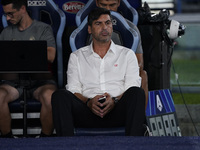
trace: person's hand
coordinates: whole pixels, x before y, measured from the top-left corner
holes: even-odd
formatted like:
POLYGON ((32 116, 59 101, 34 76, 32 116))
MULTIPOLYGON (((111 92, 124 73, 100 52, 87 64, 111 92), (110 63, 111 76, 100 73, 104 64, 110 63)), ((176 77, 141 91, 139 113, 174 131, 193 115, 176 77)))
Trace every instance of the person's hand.
POLYGON ((102 111, 100 107, 102 106, 99 104, 102 104, 98 102, 99 98, 102 98, 104 96, 102 95, 98 95, 96 96, 90 100, 87 104, 87 105, 94 114, 96 114, 96 115, 101 117, 101 113, 102 111))
POLYGON ((102 118, 107 114, 113 109, 115 105, 113 100, 111 96, 107 93, 105 93, 104 96, 106 96, 106 101, 105 102, 100 104, 100 107, 104 109, 101 109, 100 117, 102 117, 102 118))
POLYGON ((88 106, 91 110, 93 113, 102 118, 113 109, 115 104, 114 105, 114 101, 113 101, 111 96, 107 93, 103 94, 105 95, 98 95, 93 98, 88 102, 88 106), (100 100, 98 99, 103 97, 106 96, 106 98, 105 102, 101 103, 97 100, 100 100))

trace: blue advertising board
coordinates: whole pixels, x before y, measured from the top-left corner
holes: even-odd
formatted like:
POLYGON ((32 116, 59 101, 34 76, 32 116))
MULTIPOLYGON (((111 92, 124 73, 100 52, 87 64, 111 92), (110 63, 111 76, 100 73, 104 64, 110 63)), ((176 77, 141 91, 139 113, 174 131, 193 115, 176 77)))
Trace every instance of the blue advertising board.
POLYGON ((169 113, 175 112, 175 108, 173 100, 171 93, 172 92, 168 89, 163 89, 161 90, 149 91, 149 96, 148 103, 146 111, 146 115, 149 116, 159 115, 169 113))

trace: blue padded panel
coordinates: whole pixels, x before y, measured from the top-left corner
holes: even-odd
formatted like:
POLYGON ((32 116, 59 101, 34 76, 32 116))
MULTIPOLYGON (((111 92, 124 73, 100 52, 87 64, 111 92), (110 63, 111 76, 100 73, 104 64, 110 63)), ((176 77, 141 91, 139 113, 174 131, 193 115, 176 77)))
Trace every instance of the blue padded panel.
MULTIPOLYGON (((11 113, 18 113, 23 112, 24 108, 23 105, 24 107, 23 103, 23 99, 20 98, 15 101, 9 103, 9 108, 11 113)), ((34 99, 27 99, 27 104, 26 106, 27 112, 40 112, 41 106, 41 104, 38 100, 34 99)))
POLYGON ((8 23, 5 16, 3 14, 2 17, 2 24, 4 28, 8 26, 8 23))
POLYGON ((1 6, 0 9, 0 19, 1 17, 0 24, 0 34, 2 29, 3 29, 2 19, 3 11, 1 6))
POLYGON ((88 1, 84 7, 78 11, 75 18, 76 24, 78 27, 88 15, 90 11, 94 8, 96 8, 96 1, 94 0, 88 0, 88 1))
POLYGON ((18 99, 14 101, 9 103, 8 105, 9 105, 10 112, 13 113, 13 112, 16 113, 23 112, 23 101, 20 99, 18 99))
POLYGON ((149 116, 159 115, 169 113, 175 112, 175 108, 173 100, 171 93, 169 89, 165 89, 161 90, 149 91, 149 96, 148 103, 146 111, 146 115, 149 116))
POLYGON ((94 135, 103 136, 125 136, 125 128, 123 127, 118 127, 116 128, 75 128, 74 133, 75 135, 80 136, 96 136, 94 135))
MULTIPOLYGON (((123 14, 123 18, 124 17, 132 22, 136 25, 137 25, 138 21, 138 14, 136 10, 131 6, 127 0, 121 0, 120 7, 119 5, 118 11, 123 14)), ((76 25, 79 26, 83 21, 89 13, 90 11, 96 7, 96 1, 94 0, 89 0, 83 8, 77 12, 75 19, 76 21, 76 25)))
POLYGON ((112 11, 111 12, 113 24, 113 29, 115 32, 119 32, 122 39, 123 44, 122 45, 131 49, 135 52, 137 48, 139 41, 139 36, 137 32, 129 26, 127 22, 126 21, 123 16, 116 12, 112 11))
MULTIPOLYGON (((127 23, 123 16, 122 17, 119 13, 112 11, 111 10, 111 14, 113 19, 113 30, 116 32, 120 33, 120 36, 122 40, 122 45, 131 49, 135 52, 136 49, 138 45, 139 39, 138 34, 134 29, 130 28, 130 27, 127 23)), ((72 51, 72 52, 86 45, 89 36, 88 32, 87 17, 86 17, 81 24, 77 29, 73 31, 70 37, 70 44, 72 51)))
POLYGON ((89 37, 88 30, 87 17, 86 17, 79 27, 73 31, 71 35, 70 36, 70 45, 72 52, 73 52, 82 47, 86 45, 88 37, 89 37))
POLYGON ((132 22, 133 22, 133 24, 137 25, 138 23, 139 18, 138 15, 137 11, 131 6, 127 0, 121 0, 120 7, 118 9, 119 13, 120 11, 124 17, 132 22))

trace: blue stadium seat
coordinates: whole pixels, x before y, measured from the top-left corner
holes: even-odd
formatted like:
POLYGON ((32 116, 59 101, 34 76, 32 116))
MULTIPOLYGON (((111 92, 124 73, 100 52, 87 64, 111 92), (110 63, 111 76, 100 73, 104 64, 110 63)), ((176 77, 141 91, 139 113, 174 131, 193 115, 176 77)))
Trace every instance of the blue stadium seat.
MULTIPOLYGON (((119 11, 123 16, 124 17, 132 22, 136 25, 137 25, 138 21, 139 17, 138 19, 138 14, 136 10, 131 6, 127 0, 121 0, 120 5, 118 9, 118 13, 119 11)), ((86 17, 92 9, 96 7, 96 1, 94 0, 89 0, 83 8, 77 12, 75 19, 77 27, 78 26, 81 24, 81 23, 86 17)))
MULTIPOLYGON (((134 51, 135 51, 139 41, 138 33, 129 26, 123 16, 117 12, 111 11, 113 26, 113 31, 117 34, 119 34, 119 37, 121 40, 122 45, 131 49, 134 51)), ((87 17, 86 17, 81 24, 77 29, 73 31, 70 37, 70 44, 72 51, 72 52, 88 44, 89 38, 88 30, 87 17)), ((75 135, 110 135, 125 135, 125 128, 123 127, 119 127, 117 128, 76 128, 74 132, 75 132, 75 135)))
MULTIPOLYGON (((0 18, 2 19, 3 11, 2 6, 0 9, 0 18)), ((0 22, 0 34, 3 28, 2 20, 0 22)))
MULTIPOLYGON (((44 22, 50 24, 53 30, 56 41, 56 63, 57 77, 58 87, 62 89, 64 85, 63 80, 63 57, 62 52, 63 54, 62 42, 62 38, 64 30, 66 23, 66 17, 63 11, 59 9, 57 5, 52 1, 54 0, 43 0, 40 6, 36 5, 35 4, 36 0, 28 0, 28 8, 27 8, 30 15, 33 19, 39 20, 44 22)), ((24 113, 24 103, 23 99, 19 99, 15 101, 8 104, 11 112, 15 116, 14 112, 15 113, 24 113)), ((28 98, 26 107, 27 113, 37 112, 38 114, 40 111, 41 106, 40 102, 34 99, 29 99, 28 98)), ((8 24, 8 23, 5 16, 2 16, 2 23, 5 28, 8 24)), ((25 126, 24 128, 25 131, 22 132, 27 132, 27 128, 25 126)), ((26 122, 26 120, 28 118, 24 118, 26 122)), ((28 117, 30 116, 29 114, 28 117)))

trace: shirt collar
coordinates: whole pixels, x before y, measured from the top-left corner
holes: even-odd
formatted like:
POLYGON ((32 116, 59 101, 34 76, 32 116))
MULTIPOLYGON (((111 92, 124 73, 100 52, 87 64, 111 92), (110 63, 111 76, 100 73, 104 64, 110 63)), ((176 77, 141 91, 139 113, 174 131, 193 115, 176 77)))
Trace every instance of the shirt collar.
MULTIPOLYGON (((111 44, 109 50, 108 49, 108 53, 109 51, 114 53, 115 55, 116 53, 116 47, 115 43, 111 40, 111 44)), ((93 42, 90 42, 92 43, 88 46, 90 47, 88 52, 88 56, 93 55, 91 54, 95 54, 95 53, 93 49, 93 42)))
POLYGON ((109 50, 110 51, 111 51, 115 54, 116 54, 116 50, 117 50, 115 43, 111 40, 111 44, 109 50))

